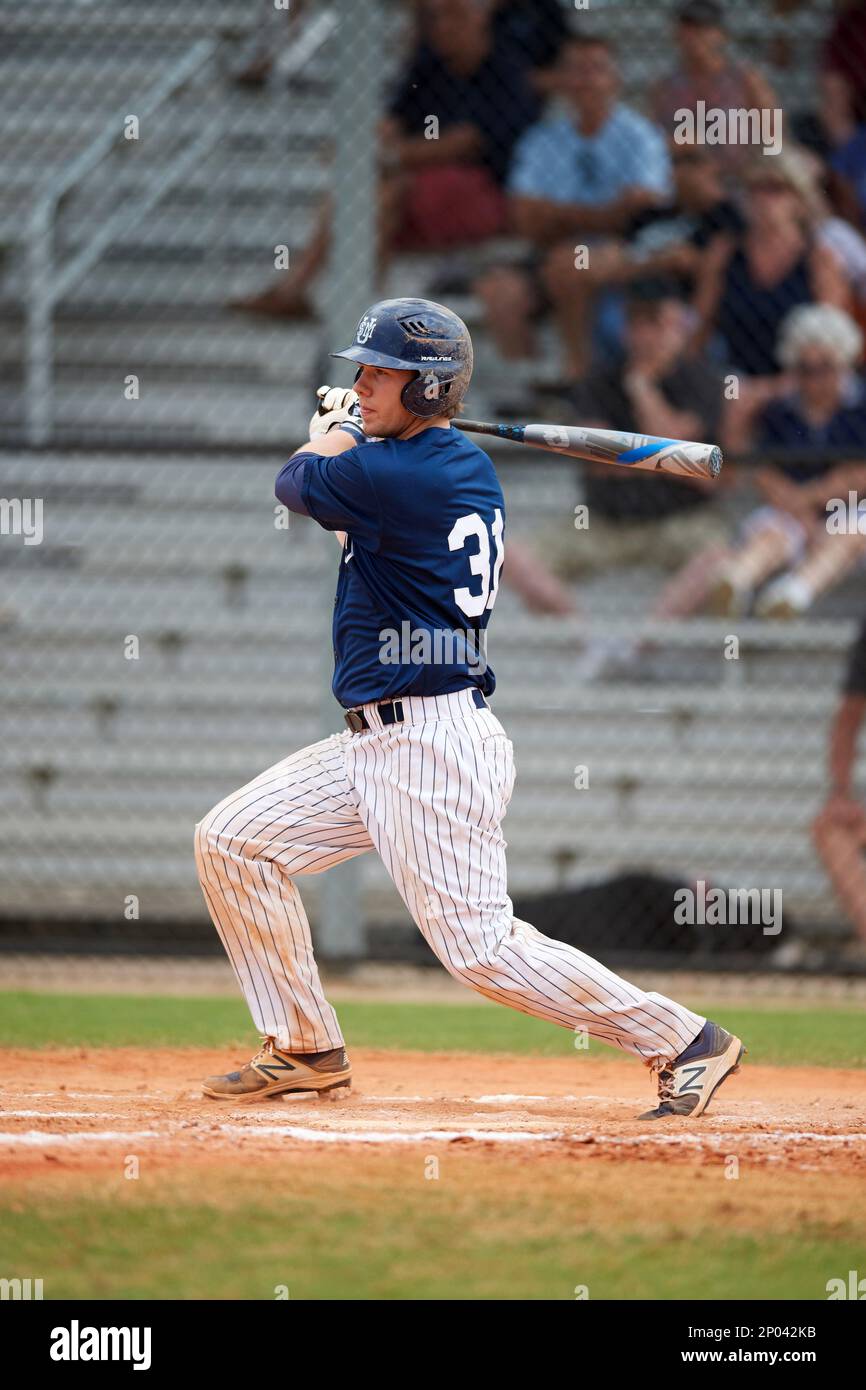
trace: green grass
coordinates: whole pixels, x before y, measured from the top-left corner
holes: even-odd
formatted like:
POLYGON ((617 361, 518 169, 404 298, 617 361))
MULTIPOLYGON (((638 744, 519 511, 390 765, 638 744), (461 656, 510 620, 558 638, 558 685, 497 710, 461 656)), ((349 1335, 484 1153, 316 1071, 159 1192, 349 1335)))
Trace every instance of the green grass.
MULTIPOLYGON (((854 1212, 850 1177, 835 1206, 810 1217, 808 1199, 757 1168, 743 1179, 763 1186, 749 1195, 751 1219, 734 1208, 719 1169, 699 1174, 647 1162, 610 1165, 550 1157, 536 1166, 512 1154, 467 1155, 443 1148, 440 1181, 426 1181, 421 1153, 292 1154, 265 1164, 235 1153, 196 1169, 151 1168, 146 1160, 136 1183, 107 1168, 96 1185, 67 1185, 63 1167, 9 1184, 0 1196, 0 1265, 5 1276, 43 1278, 46 1299, 274 1299, 276 1286, 287 1285, 291 1299, 391 1299, 572 1300, 578 1285, 587 1285, 591 1299, 826 1299, 826 1280, 863 1267, 862 1213, 854 1212)), ((0 993, 0 1043, 17 1047, 204 1046, 233 1050, 256 1042, 247 1012, 239 999, 0 993)), ((349 1046, 574 1056, 572 1034, 491 1004, 408 1004, 352 1001, 338 1007, 349 1046)), ((859 1010, 754 1008, 713 1011, 745 1038, 754 1062, 866 1066, 866 1024, 859 1010)), ((593 1042, 589 1055, 615 1060, 623 1055, 593 1042)))
POLYGON ((291 1299, 574 1299, 576 1285, 588 1285, 590 1299, 825 1299, 827 1278, 863 1265, 863 1245, 850 1225, 840 1232, 817 1227, 794 1232, 726 1233, 693 1223, 689 1230, 608 1230, 598 1218, 537 1212, 514 1212, 489 1194, 468 1203, 465 1197, 416 1180, 413 1189, 381 1190, 376 1205, 355 1206, 353 1194, 297 1198, 288 1190, 217 1213, 213 1206, 43 1199, 38 1212, 3 1211, 3 1271, 23 1270, 43 1279, 45 1299, 228 1299, 274 1299, 277 1285, 287 1285, 291 1299))
MULTIPOLYGON (((256 1037, 243 1002, 231 999, 49 994, 0 992, 0 1045, 37 1048, 68 1046, 188 1046, 217 1047, 254 1044, 256 1037)), ((463 1051, 555 1056, 573 1055, 572 1033, 483 1000, 474 1005, 422 1004, 348 1001, 337 1008, 348 1045, 422 1051, 463 1051)), ((712 1015, 745 1040, 751 1061, 781 1065, 804 1064, 866 1068, 866 1018, 860 1008, 715 1008, 712 1015)), ((590 1054, 626 1061, 625 1055, 600 1043, 590 1042, 590 1054)), ((683 1001, 702 1012, 699 1000, 683 1001)))

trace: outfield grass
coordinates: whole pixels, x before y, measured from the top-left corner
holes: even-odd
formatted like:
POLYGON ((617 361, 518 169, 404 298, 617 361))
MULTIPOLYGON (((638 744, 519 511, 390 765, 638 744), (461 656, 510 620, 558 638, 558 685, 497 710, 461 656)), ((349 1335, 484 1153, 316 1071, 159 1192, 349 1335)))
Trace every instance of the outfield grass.
POLYGON ((420 1181, 420 1163, 413 1182, 377 1184, 374 1201, 363 1187, 298 1196, 290 1179, 256 1199, 226 1206, 215 1202, 173 1202, 164 1190, 157 1200, 40 1199, 38 1211, 4 1210, 3 1269, 33 1271, 44 1277, 46 1299, 113 1298, 135 1299, 232 1298, 274 1300, 278 1286, 287 1286, 290 1299, 574 1299, 576 1286, 587 1285, 591 1299, 807 1299, 826 1298, 825 1283, 833 1274, 862 1267, 864 1248, 851 1221, 804 1230, 721 1231, 693 1206, 687 1231, 670 1221, 663 1206, 647 1231, 617 1220, 615 1202, 600 1203, 589 1188, 582 1194, 581 1211, 562 1194, 549 1193, 546 1209, 502 1178, 499 1192, 471 1192, 458 1185, 420 1181))
MULTIPOLYGON (((36 1048, 71 1046, 186 1046, 217 1047, 255 1044, 256 1038, 243 1002, 231 999, 59 994, 0 992, 0 1045, 36 1048)), ((556 1056, 570 1055, 574 1041, 569 1031, 484 1001, 470 1005, 349 1001, 337 1006, 347 1045, 422 1051, 461 1051, 556 1056)), ((725 1008, 712 1014, 745 1041, 751 1061, 777 1065, 815 1065, 866 1068, 866 1018, 859 1008, 725 1008)), ((596 1042, 590 1046, 607 1059, 628 1061, 626 1055, 596 1042)), ((686 1000, 690 1007, 704 1013, 699 1001, 686 1000)))

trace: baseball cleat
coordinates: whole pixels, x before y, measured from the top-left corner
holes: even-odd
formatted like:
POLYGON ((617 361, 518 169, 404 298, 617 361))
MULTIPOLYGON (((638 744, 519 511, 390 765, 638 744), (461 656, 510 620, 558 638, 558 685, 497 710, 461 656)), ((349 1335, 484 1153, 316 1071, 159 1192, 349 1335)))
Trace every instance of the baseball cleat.
POLYGON ((672 1062, 661 1062, 653 1068, 657 1073, 659 1103, 657 1107, 642 1114, 640 1119, 656 1119, 674 1115, 696 1117, 705 1111, 718 1088, 727 1077, 739 1070, 739 1064, 747 1050, 739 1039, 711 1021, 707 1021, 696 1039, 672 1062))
POLYGON ((264 1038, 262 1048, 241 1071, 206 1078, 203 1084, 203 1095, 216 1099, 237 1101, 243 1103, 260 1100, 290 1092, 306 1092, 329 1093, 339 1088, 349 1088, 351 1084, 351 1068, 342 1047, 319 1053, 295 1054, 278 1049, 273 1038, 264 1038))

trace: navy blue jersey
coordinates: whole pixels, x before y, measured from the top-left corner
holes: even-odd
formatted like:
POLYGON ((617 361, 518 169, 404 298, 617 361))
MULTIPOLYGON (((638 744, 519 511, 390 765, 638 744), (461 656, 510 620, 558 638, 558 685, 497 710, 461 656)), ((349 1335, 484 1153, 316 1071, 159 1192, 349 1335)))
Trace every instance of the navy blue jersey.
POLYGON ((834 414, 822 425, 811 424, 804 412, 797 393, 769 402, 758 419, 758 446, 789 451, 789 457, 778 461, 777 466, 795 482, 807 482, 826 474, 833 465, 832 460, 819 458, 821 449, 851 449, 854 456, 861 455, 866 445, 866 385, 861 378, 852 374, 845 384, 843 398, 834 414))
POLYGON ((344 708, 403 695, 437 695, 477 684, 485 695, 493 692, 496 678, 486 662, 485 632, 498 588, 504 553, 504 500, 492 462, 470 439, 456 429, 431 427, 406 440, 363 441, 339 455, 296 454, 277 479, 276 495, 294 510, 306 511, 326 530, 346 532, 333 615, 334 674, 332 692, 344 708), (303 460, 300 489, 280 482, 303 460))

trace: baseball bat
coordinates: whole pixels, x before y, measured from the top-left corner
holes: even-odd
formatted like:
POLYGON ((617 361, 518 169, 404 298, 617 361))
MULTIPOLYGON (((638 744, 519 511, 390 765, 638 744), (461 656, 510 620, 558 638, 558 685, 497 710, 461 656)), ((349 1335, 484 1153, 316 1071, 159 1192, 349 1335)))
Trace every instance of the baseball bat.
POLYGON ((638 469, 697 477, 716 478, 721 470, 723 458, 721 449, 716 445, 634 434, 619 431, 535 423, 513 425, 454 419, 452 423, 464 431, 501 437, 556 453, 598 463, 623 465, 638 469))

